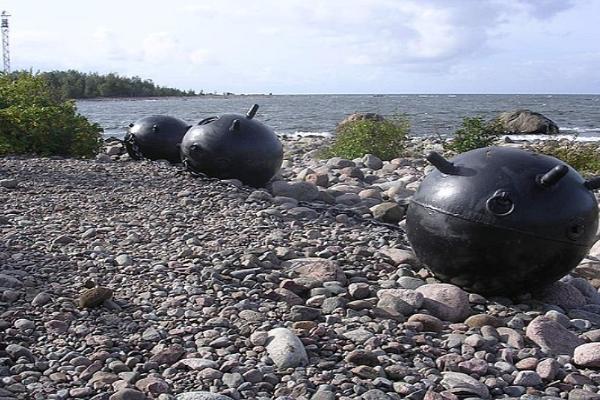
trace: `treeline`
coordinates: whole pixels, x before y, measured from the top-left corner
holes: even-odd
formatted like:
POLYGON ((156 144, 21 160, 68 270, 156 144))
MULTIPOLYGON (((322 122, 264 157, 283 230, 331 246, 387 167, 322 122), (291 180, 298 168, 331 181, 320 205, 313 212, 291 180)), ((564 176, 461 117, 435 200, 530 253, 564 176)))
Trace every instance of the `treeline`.
MULTIPOLYGON (((132 77, 124 77, 114 73, 103 75, 95 73, 84 73, 73 70, 61 71, 41 72, 35 75, 42 77, 55 92, 68 99, 77 99, 107 97, 152 97, 175 96, 195 96, 204 94, 201 90, 198 94, 193 90, 182 91, 178 89, 159 86, 149 79, 142 79, 136 76, 132 77)), ((31 72, 23 71, 19 71, 11 73, 15 78, 22 74, 28 74, 31 72)))

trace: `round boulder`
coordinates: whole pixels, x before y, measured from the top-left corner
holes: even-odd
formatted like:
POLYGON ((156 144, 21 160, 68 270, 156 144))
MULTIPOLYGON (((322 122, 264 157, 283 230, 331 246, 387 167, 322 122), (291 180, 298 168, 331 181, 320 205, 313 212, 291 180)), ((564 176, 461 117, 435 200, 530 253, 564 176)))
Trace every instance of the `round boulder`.
POLYGON ((559 134, 559 127, 550 119, 539 113, 528 110, 517 110, 512 112, 507 112, 501 113, 498 119, 506 131, 506 132, 516 134, 559 134))

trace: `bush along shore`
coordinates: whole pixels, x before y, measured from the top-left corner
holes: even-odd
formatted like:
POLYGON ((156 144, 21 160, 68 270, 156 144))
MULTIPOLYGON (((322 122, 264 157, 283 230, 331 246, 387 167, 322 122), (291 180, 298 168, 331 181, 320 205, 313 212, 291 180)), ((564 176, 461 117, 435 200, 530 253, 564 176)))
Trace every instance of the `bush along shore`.
MULTIPOLYGON (((516 298, 487 298, 438 281, 415 258, 402 230, 405 207, 429 167, 421 156, 382 160, 370 154, 353 160, 340 158, 318 159, 324 139, 285 140, 286 158, 277 179, 265 189, 251 189, 238 182, 196 178, 167 162, 129 161, 120 144, 110 143, 95 160, 13 157, 0 159, 0 399, 175 399, 184 400, 275 399, 370 399, 600 399, 600 247, 596 246, 573 272, 542 292, 516 298)), ((407 142, 405 150, 414 154, 445 148, 439 139, 413 140, 407 142)))

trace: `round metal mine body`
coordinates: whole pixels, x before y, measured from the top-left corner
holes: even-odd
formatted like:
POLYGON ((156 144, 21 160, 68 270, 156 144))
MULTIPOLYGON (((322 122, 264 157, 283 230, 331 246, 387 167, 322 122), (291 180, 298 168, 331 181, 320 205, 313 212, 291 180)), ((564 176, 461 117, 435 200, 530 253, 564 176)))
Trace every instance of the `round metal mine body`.
POLYGON ((572 168, 556 158, 513 148, 501 147, 488 147, 463 153, 448 161, 436 153, 431 153, 427 158, 436 168, 426 176, 410 203, 407 212, 407 235, 417 257, 441 279, 469 290, 488 295, 513 295, 538 289, 559 279, 577 265, 593 244, 598 225, 598 211, 596 198, 591 191, 599 186, 597 181, 586 181, 572 168))
POLYGON ((180 119, 168 116, 160 115, 155 115, 142 118, 130 125, 124 140, 127 151, 131 158, 137 160, 144 158, 155 160, 163 159, 175 163, 181 162, 179 146, 186 132, 190 126, 180 119))
POLYGON ((202 173, 208 176, 223 179, 235 178, 250 186, 259 187, 263 186, 277 173, 281 166, 283 158, 283 147, 273 130, 260 122, 253 119, 258 108, 255 104, 247 115, 227 114, 217 117, 207 118, 191 128, 186 134, 181 145, 181 158, 189 170, 196 173, 202 173))

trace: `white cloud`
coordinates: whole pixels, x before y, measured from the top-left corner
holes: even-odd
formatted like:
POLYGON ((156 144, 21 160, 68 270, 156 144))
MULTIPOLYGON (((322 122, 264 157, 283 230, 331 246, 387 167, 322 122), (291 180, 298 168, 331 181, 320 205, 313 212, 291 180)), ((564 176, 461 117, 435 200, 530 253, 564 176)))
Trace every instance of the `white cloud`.
POLYGON ((181 60, 184 53, 178 40, 173 37, 170 33, 164 32, 159 32, 155 33, 151 33, 143 39, 142 48, 143 56, 145 62, 157 64, 173 60, 181 60))

